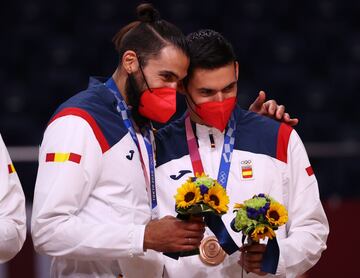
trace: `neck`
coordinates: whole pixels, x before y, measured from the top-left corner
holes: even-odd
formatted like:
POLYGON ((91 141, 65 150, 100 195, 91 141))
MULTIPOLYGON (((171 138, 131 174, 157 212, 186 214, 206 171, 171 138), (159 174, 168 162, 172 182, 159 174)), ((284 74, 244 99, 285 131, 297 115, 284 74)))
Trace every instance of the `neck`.
POLYGON ((127 96, 125 92, 125 86, 127 78, 127 74, 122 70, 118 68, 117 68, 115 72, 113 73, 112 78, 114 79, 115 83, 121 94, 126 103, 128 104, 128 101, 127 96))

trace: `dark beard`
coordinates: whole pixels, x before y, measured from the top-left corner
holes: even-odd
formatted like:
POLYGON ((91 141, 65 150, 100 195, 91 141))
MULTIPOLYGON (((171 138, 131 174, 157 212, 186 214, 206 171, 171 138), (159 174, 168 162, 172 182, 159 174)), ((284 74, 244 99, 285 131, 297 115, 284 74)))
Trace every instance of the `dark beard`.
POLYGON ((129 106, 131 106, 131 113, 132 117, 136 124, 140 129, 146 125, 149 124, 149 119, 146 118, 139 114, 138 108, 139 108, 140 103, 141 91, 138 85, 134 76, 134 74, 129 74, 125 85, 125 89, 128 103, 129 106))

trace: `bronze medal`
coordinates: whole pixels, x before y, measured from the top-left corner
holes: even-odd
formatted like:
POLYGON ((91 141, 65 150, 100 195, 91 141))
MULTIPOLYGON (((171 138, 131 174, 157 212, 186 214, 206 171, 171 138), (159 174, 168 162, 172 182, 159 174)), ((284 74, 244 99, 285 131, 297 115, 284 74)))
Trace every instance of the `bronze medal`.
POLYGON ((206 264, 214 266, 219 264, 223 262, 225 258, 226 254, 224 250, 221 247, 216 237, 214 236, 211 236, 204 238, 201 242, 199 249, 200 249, 200 253, 199 255, 202 262, 206 264))

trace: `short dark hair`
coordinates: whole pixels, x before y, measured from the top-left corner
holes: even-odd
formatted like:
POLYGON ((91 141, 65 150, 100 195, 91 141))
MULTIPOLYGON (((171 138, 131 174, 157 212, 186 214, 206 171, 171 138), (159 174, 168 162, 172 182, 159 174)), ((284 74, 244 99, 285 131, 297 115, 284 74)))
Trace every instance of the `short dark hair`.
POLYGON ((127 50, 134 50, 140 58, 140 62, 142 66, 145 66, 149 58, 157 56, 163 47, 168 45, 172 45, 183 51, 185 55, 189 57, 189 53, 186 38, 179 28, 167 21, 160 19, 160 14, 149 2, 144 4, 140 4, 136 9, 138 20, 131 23, 122 28, 114 37, 113 40, 114 45, 120 56, 120 59, 127 50))
POLYGON ((236 56, 232 46, 230 42, 224 38, 221 34, 213 30, 208 29, 204 29, 190 34, 186 38, 188 45, 190 53, 190 65, 188 70, 188 74, 184 81, 186 86, 189 79, 190 79, 194 70, 198 68, 207 69, 215 69, 229 64, 236 61, 236 56))

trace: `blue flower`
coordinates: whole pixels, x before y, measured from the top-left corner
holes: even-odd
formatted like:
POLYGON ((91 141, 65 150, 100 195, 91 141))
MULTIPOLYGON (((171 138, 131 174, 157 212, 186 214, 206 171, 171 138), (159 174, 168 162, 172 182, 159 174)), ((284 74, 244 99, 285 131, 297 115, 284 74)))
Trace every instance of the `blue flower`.
POLYGON ((268 201, 265 205, 258 210, 259 214, 263 214, 261 215, 265 216, 270 206, 270 204, 268 201))
POLYGON ((256 209, 249 207, 247 207, 247 214, 248 218, 253 219, 257 219, 257 218, 259 215, 258 209, 257 211, 256 209))
POLYGON ((206 194, 208 192, 209 188, 203 184, 202 184, 198 187, 200 187, 200 191, 202 195, 206 194))

